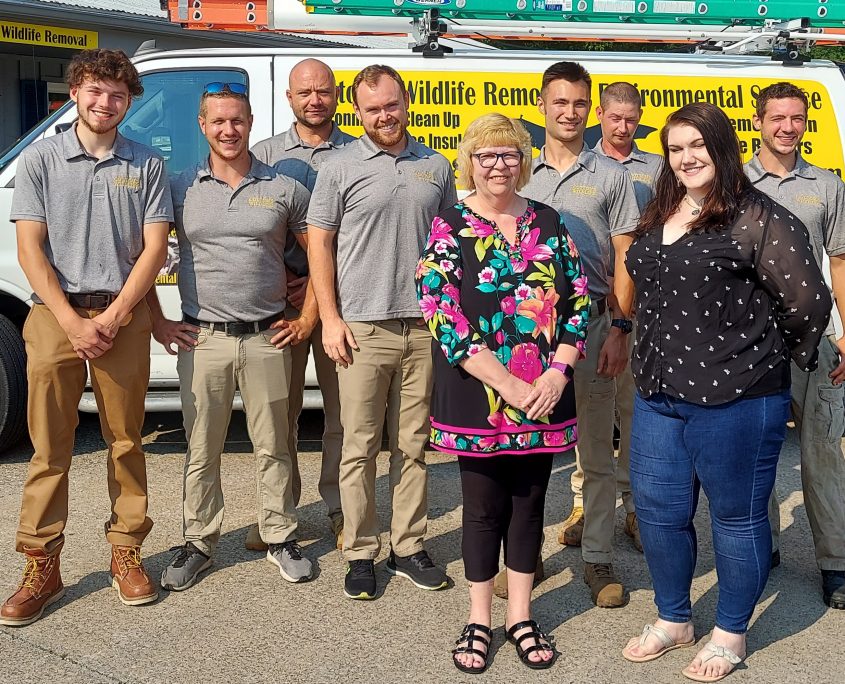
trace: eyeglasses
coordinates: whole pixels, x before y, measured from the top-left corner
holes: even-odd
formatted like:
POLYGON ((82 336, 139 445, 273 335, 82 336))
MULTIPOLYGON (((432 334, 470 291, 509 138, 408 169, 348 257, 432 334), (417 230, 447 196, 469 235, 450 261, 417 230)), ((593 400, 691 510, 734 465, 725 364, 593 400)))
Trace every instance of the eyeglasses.
POLYGON ((247 95, 247 84, 237 83, 211 82, 205 85, 203 93, 206 94, 215 94, 222 93, 227 91, 237 95, 247 95))
POLYGON ((476 153, 472 155, 478 162, 482 168, 494 168, 500 158, 507 167, 513 168, 520 165, 524 156, 522 151, 514 151, 513 152, 495 153, 476 153))

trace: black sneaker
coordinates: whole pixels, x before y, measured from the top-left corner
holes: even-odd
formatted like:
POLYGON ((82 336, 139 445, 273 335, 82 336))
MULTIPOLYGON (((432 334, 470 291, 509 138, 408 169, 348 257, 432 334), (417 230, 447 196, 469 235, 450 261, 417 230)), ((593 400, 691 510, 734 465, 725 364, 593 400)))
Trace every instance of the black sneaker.
POLYGON ((823 594, 823 600, 830 608, 839 609, 845 609, 845 571, 830 571, 822 570, 823 594))
POLYGON ((386 567, 388 572, 409 579, 418 588, 428 590, 437 590, 445 588, 448 584, 449 579, 445 572, 434 564, 425 550, 407 557, 396 556, 392 549, 386 567))
POLYGON ((344 593, 348 598, 360 600, 371 600, 375 598, 376 592, 376 583, 373 560, 361 559, 363 560, 352 560, 348 562, 344 586, 344 593))

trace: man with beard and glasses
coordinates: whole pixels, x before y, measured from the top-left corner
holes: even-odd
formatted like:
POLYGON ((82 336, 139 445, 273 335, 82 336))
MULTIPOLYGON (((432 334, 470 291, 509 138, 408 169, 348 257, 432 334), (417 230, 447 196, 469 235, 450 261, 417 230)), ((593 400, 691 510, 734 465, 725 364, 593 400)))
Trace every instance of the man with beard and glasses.
MULTIPOLYGON (((845 421, 843 398, 845 374, 845 337, 838 338, 832 322, 820 344, 818 369, 807 374, 792 363, 792 412, 800 438, 802 491, 815 547, 817 564, 821 572, 823 600, 830 608, 845 609, 845 459, 841 445, 845 421)), ((753 184, 795 215, 808 230, 817 264, 822 265, 825 253, 830 261, 830 283, 841 320, 845 319, 845 185, 834 173, 809 163, 799 153, 807 126, 808 101, 805 92, 793 84, 781 82, 763 88, 758 95, 753 125, 761 134, 761 148, 745 166, 745 172, 753 184)), ((779 564, 780 512, 774 490, 768 504, 773 545, 772 568, 779 564)))
POLYGON ((391 67, 376 65, 364 68, 352 81, 353 110, 361 121, 366 135, 331 155, 319 172, 308 214, 311 277, 323 326, 323 345, 328 356, 337 364, 342 423, 344 432, 340 472, 340 491, 344 520, 343 551, 348 564, 344 592, 351 599, 373 599, 377 591, 373 560, 380 554, 379 528, 375 502, 376 463, 387 413, 390 454, 390 485, 392 497, 391 551, 386 570, 408 578, 421 589, 441 589, 449 583, 445 573, 432 562, 422 545, 427 525, 427 479, 424 452, 429 434, 429 402, 432 384, 431 338, 421 319, 413 276, 434 217, 457 201, 452 168, 447 160, 407 134, 409 97, 401 76, 391 67))
MULTIPOLYGON (((210 565, 221 534, 224 512, 220 465, 236 390, 240 390, 255 457, 260 537, 268 546, 266 559, 277 567, 283 579, 295 583, 312 579, 312 564, 297 544, 297 518, 292 489, 292 465, 288 447, 288 391, 291 370, 290 333, 284 314, 287 302, 284 256, 288 233, 293 231, 303 251, 307 248, 305 225, 309 194, 305 187, 255 158, 249 151, 249 136, 253 120, 250 104, 243 83, 207 83, 200 102, 198 122, 211 150, 207 159, 172 180, 176 229, 180 251, 179 289, 184 320, 171 322, 162 315, 154 290, 150 294, 155 337, 171 354, 175 343, 187 448, 183 485, 183 528, 185 541, 161 575, 162 588, 178 591, 188 589, 210 565)), ((314 307, 309 289, 304 308, 314 307)))
MULTIPOLYGON (((324 420, 322 464, 318 488, 326 507, 337 548, 342 548, 343 516, 341 506, 338 480, 343 434, 341 425, 337 375, 334 362, 326 355, 322 343, 322 330, 315 302, 310 311, 303 308, 308 280, 308 260, 305 252, 290 232, 284 252, 288 284, 288 307, 285 313, 291 340, 292 368, 289 398, 289 450, 292 461, 292 483, 294 502, 298 505, 301 493, 301 483, 297 455, 298 418, 302 409, 306 367, 310 350, 313 350, 314 364, 323 400, 324 420)), ((296 64, 290 72, 287 99, 296 120, 288 131, 257 143, 252 149, 253 154, 260 160, 302 183, 309 191, 313 191, 319 168, 334 151, 354 140, 353 136, 344 133, 332 122, 338 103, 338 90, 332 70, 321 61, 309 58, 296 64)), ((258 534, 257 525, 252 525, 247 535, 246 547, 255 550, 267 549, 258 534)))
POLYGON ((152 525, 148 510, 146 469, 141 437, 149 375, 150 313, 144 298, 165 262, 169 225, 173 215, 164 162, 153 150, 123 137, 117 130, 133 99, 144 93, 137 71, 124 52, 101 49, 79 52, 68 66, 67 79, 79 119, 69 130, 33 144, 22 153, 18 164, 11 218, 16 224, 19 260, 33 290, 33 305, 24 328, 27 356, 29 430, 34 450, 24 488, 15 548, 27 558, 22 584, 0 609, 0 625, 23 626, 40 619, 46 606, 59 600, 64 593, 59 560, 68 513, 68 482, 79 403, 89 371, 95 393, 103 435, 108 447, 108 485, 112 513, 105 525, 106 538, 112 546, 111 569, 112 584, 124 605, 139 605, 155 601, 159 591, 142 566, 140 548, 152 525))

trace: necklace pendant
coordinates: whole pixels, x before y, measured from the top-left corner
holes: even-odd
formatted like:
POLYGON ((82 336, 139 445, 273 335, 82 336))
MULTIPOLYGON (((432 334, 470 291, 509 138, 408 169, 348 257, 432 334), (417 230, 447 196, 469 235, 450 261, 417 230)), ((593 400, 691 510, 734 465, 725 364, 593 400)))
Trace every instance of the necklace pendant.
POLYGON ((701 210, 697 208, 691 211, 692 216, 696 216, 701 213, 700 212, 701 210))

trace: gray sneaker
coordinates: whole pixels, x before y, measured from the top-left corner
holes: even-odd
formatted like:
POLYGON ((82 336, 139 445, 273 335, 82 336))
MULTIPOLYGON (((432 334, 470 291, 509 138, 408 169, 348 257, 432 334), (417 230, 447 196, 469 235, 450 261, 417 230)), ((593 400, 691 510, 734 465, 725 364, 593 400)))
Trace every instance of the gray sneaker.
POLYGON ((211 567, 212 559, 189 542, 180 547, 169 564, 162 573, 160 580, 161 587, 166 590, 177 591, 186 590, 196 582, 199 573, 211 567))
POLYGON ((289 582, 295 583, 304 582, 312 578, 312 564, 310 560, 302 556, 302 551, 297 541, 293 540, 279 544, 270 544, 268 550, 266 558, 278 567, 282 577, 289 582))

